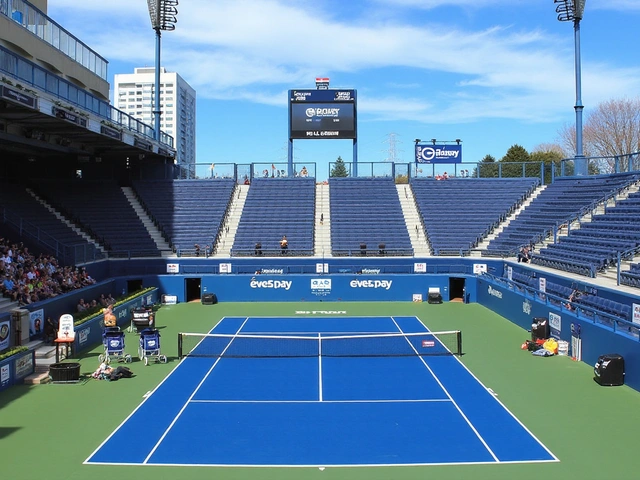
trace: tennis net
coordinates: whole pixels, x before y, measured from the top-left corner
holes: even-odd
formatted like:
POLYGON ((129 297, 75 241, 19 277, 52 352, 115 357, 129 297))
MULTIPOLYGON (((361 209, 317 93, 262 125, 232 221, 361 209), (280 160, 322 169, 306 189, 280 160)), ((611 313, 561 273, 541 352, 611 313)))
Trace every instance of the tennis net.
POLYGON ((286 357, 313 357, 317 356, 338 357, 418 356, 445 355, 462 355, 462 331, 445 331, 441 332, 400 333, 345 335, 333 335, 241 334, 215 334, 179 333, 178 342, 179 357, 234 357, 238 358, 257 357, 265 358, 286 357))

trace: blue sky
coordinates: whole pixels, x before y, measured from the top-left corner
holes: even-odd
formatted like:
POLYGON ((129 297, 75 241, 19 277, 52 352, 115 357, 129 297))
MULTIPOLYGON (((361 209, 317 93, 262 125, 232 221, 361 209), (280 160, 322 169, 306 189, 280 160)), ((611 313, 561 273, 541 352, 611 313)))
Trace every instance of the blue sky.
MULTIPOLYGON (((413 160, 414 139, 462 140, 464 162, 477 162, 489 153, 499 160, 514 143, 533 151, 538 145, 557 142, 560 128, 575 121, 574 44, 573 23, 557 21, 553 0, 180 0, 177 29, 163 34, 162 66, 177 72, 197 90, 197 163, 285 162, 287 157, 287 90, 299 88, 314 88, 316 76, 330 77, 332 88, 352 88, 358 90, 358 162, 382 162, 391 158, 394 145, 396 161, 407 163, 413 160)), ((637 49, 637 27, 640 23, 640 0, 587 0, 581 28, 583 97, 586 116, 599 102, 615 98, 636 98, 640 90, 640 56, 637 49)), ((145 0, 49 0, 49 15, 109 61, 109 82, 116 73, 132 73, 135 67, 155 65, 155 40, 145 0)), ((317 164, 317 179, 328 176, 328 164, 340 156, 349 163, 353 153, 351 140, 300 140, 295 142, 294 154, 296 163, 317 164)))

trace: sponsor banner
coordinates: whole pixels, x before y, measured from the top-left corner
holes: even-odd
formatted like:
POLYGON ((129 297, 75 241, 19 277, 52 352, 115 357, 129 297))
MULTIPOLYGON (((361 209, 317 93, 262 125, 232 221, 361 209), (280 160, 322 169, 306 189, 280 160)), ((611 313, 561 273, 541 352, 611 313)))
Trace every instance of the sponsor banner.
POLYGON ((311 294, 318 296, 326 296, 331 293, 332 285, 332 280, 329 278, 311 278, 311 294))
POLYGON ((25 377, 30 374, 34 371, 34 366, 33 355, 25 355, 15 360, 14 364, 15 378, 17 380, 25 377))
POLYGON ((39 309, 29 313, 29 317, 30 338, 41 338, 44 326, 44 309, 39 309))
POLYGON ((166 294, 162 296, 162 303, 166 305, 172 305, 177 304, 177 296, 175 295, 170 295, 166 294))
POLYGON ((86 327, 88 328, 82 328, 82 329, 78 331, 78 342, 80 346, 84 346, 88 341, 90 337, 91 331, 91 327, 86 327))
POLYGON ((316 273, 328 273, 329 271, 329 267, 328 263, 316 263, 316 273))
POLYGON ((427 266, 425 262, 416 262, 418 263, 414 263, 414 272, 417 273, 426 273, 427 269, 427 266))
POLYGON ((116 140, 122 141, 122 136, 124 135, 120 131, 108 126, 102 125, 100 129, 101 134, 116 140))
POLYGON ((227 274, 231 273, 232 269, 232 264, 230 263, 220 263, 219 268, 219 272, 222 274, 227 274))
POLYGON ((561 329, 562 325, 561 316, 552 312, 549 312, 549 323, 551 336, 559 340, 561 333, 561 329))
POLYGON ((487 272, 487 264, 475 264, 474 262, 473 267, 473 273, 477 275, 479 275, 487 272))
POLYGON ((29 95, 27 95, 16 89, 5 86, 0 86, 0 97, 29 108, 36 109, 37 102, 36 98, 29 95))
POLYGON ((507 277, 511 282, 513 279, 513 267, 511 266, 507 266, 507 277))
POLYGON ((4 350, 8 348, 10 343, 10 321, 2 321, 0 324, 0 351, 4 350))
POLYGON ((423 300, 423 295, 419 293, 415 294, 413 294, 413 296, 412 301, 417 303, 421 303, 423 300))
POLYGON ((0 385, 1 387, 5 387, 9 385, 10 377, 10 365, 11 364, 7 363, 5 364, 0 366, 0 385))
POLYGON ((544 293, 546 293, 546 278, 542 277, 540 277, 539 280, 539 290, 544 293))
POLYGON ((79 115, 63 109, 55 107, 52 107, 52 114, 57 118, 62 119, 80 126, 86 128, 87 126, 87 120, 79 115))
POLYGON ((141 139, 137 137, 134 137, 134 146, 141 149, 149 151, 152 151, 152 143, 148 141, 141 139))
POLYGON ((416 163, 439 164, 443 164, 462 163, 462 145, 424 145, 416 144, 415 149, 415 155, 416 163))
POLYGON ((168 263, 167 266, 167 273, 179 273, 180 270, 179 265, 180 264, 168 263))
POLYGON ((632 322, 636 324, 640 324, 640 304, 633 303, 632 306, 632 322))

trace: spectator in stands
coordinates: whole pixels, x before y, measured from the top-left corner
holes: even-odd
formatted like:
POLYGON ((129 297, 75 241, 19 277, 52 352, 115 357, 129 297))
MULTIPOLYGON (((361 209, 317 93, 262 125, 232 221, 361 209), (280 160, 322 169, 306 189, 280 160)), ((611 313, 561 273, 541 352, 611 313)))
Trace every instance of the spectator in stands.
POLYGON ((574 310, 574 306, 573 304, 577 299, 579 295, 578 291, 574 289, 570 295, 569 295, 567 303, 565 303, 565 307, 569 310, 574 310))
POLYGON ((262 254, 262 246, 260 242, 255 243, 255 247, 254 252, 255 256, 261 256, 262 254))
POLYGON ((76 308, 77 310, 77 312, 83 312, 89 308, 89 305, 86 303, 85 302, 83 298, 80 298, 76 308))
POLYGON ((244 185, 250 185, 250 181, 248 177, 248 176, 245 175, 244 181, 244 185))
POLYGON ((442 176, 442 179, 445 180, 449 178, 449 176, 447 172, 445 171, 442 176))
POLYGON ((6 277, 2 277, 2 282, 3 296, 12 299, 12 301, 16 301, 18 297, 18 288, 10 277, 4 276, 6 277))
POLYGON ((48 343, 51 342, 52 344, 57 335, 57 329, 50 315, 46 320, 44 325, 43 332, 43 340, 48 343))
POLYGON ((527 263, 530 261, 531 257, 530 250, 529 252, 529 247, 525 246, 526 247, 522 247, 522 248, 518 254, 517 258, 518 262, 527 263))
POLYGON ((287 253, 288 247, 288 241, 285 235, 284 234, 282 238, 280 241, 281 254, 284 255, 287 253))
POLYGON ((200 248, 199 244, 195 244, 194 246, 195 252, 195 256, 198 257, 200 256, 200 248))
POLYGON ((301 168, 300 176, 303 177, 308 177, 308 172, 306 168, 306 166, 303 166, 302 170, 301 168))

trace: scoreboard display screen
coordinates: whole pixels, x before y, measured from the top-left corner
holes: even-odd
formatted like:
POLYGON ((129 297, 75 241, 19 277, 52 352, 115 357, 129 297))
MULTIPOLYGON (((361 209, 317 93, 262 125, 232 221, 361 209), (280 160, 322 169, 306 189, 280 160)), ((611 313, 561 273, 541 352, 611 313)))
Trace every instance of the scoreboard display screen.
POLYGON ((291 90, 289 98, 289 139, 356 139, 356 97, 355 90, 291 90))

